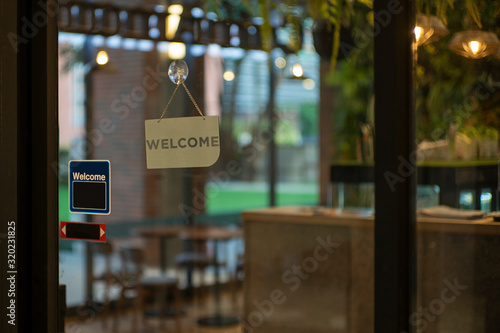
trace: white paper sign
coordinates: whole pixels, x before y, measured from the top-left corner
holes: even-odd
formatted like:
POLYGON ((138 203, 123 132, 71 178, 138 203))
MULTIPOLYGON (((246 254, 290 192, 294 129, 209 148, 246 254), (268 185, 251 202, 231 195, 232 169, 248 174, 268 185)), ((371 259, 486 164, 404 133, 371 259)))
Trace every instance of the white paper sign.
POLYGON ((219 157, 220 153, 220 145, 219 120, 218 116, 206 116, 205 119, 198 117, 168 118, 163 118, 159 123, 157 119, 145 120, 145 127, 147 169, 177 168, 192 167, 207 167, 213 165, 219 157))

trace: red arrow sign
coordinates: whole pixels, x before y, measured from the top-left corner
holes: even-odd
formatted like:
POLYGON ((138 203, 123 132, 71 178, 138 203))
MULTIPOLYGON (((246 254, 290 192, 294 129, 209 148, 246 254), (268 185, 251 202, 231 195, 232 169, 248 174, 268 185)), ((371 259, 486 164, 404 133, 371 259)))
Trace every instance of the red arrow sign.
POLYGON ((61 221, 60 226, 60 239, 75 239, 95 241, 106 241, 106 224, 79 222, 65 222, 61 221))

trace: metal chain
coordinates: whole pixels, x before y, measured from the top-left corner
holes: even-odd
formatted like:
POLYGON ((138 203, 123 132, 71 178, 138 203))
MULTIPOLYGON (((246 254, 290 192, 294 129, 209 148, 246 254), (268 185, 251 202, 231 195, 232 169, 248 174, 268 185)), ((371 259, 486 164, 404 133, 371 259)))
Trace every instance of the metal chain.
POLYGON ((184 87, 189 96, 199 113, 203 118, 205 121, 205 117, 195 101, 193 97, 188 89, 184 83, 183 81, 182 84, 184 87))
POLYGON ((165 114, 167 110, 167 109, 171 103, 175 94, 177 91, 179 87, 179 85, 176 85, 176 87, 169 101, 164 109, 162 114, 161 115, 160 119, 158 120, 158 124, 159 123, 165 114))
MULTIPOLYGON (((184 83, 185 82, 182 82, 182 86, 183 86, 194 105, 199 113, 203 118, 205 121, 205 117, 187 87, 184 83)), ((177 91, 180 85, 181 84, 177 84, 175 89, 169 101, 164 109, 158 122, 159 123, 164 116, 173 99, 173 98, 177 91)))

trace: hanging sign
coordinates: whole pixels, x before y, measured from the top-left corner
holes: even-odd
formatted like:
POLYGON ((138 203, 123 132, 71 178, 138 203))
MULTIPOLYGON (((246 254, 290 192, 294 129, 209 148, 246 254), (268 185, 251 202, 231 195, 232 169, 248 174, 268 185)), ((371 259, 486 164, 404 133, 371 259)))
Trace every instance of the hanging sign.
POLYGON ((106 241, 106 224, 91 223, 69 222, 60 222, 60 238, 65 239, 78 239, 83 240, 102 241, 106 241))
POLYGON ((106 160, 74 160, 69 162, 69 209, 72 213, 95 214, 110 214, 110 162, 106 160))
POLYGON ((220 150, 219 120, 218 116, 200 117, 166 118, 159 120, 157 119, 145 120, 145 136, 147 168, 150 169, 173 168, 198 167, 208 167, 215 163, 219 157, 220 150))

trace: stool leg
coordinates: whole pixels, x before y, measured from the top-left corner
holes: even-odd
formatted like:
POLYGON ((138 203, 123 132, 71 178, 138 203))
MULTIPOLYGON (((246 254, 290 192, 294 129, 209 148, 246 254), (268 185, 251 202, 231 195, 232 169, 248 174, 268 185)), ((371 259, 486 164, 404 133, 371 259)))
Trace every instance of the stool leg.
POLYGON ((116 302, 116 308, 114 312, 113 310, 113 315, 112 332, 118 332, 119 320, 120 322, 119 318, 123 316, 124 308, 124 299, 122 294, 121 296, 116 302))
POLYGON ((166 287, 162 287, 160 293, 159 291, 160 303, 160 310, 159 317, 160 323, 159 325, 161 330, 163 331, 165 327, 165 323, 167 307, 166 305, 167 301, 167 289, 166 287))
POLYGON ((141 316, 142 309, 141 304, 141 296, 138 290, 138 293, 135 298, 133 303, 134 303, 132 311, 132 317, 133 324, 132 322, 133 328, 133 332, 138 332, 138 325, 139 319, 136 317, 141 316))
POLYGON ((180 333, 182 332, 181 315, 182 315, 181 310, 181 305, 180 307, 181 301, 181 293, 178 287, 177 286, 173 286, 173 303, 172 305, 174 309, 174 316, 175 316, 177 332, 180 333))
POLYGON ((146 327, 146 317, 144 312, 146 308, 146 302, 145 295, 145 291, 141 287, 136 291, 138 292, 139 308, 138 306, 139 315, 141 319, 142 325, 142 327, 146 327))
POLYGON ((200 281, 199 294, 198 292, 199 297, 199 301, 201 304, 208 293, 207 290, 208 289, 206 281, 206 266, 202 265, 199 265, 198 268, 199 275, 200 281))

